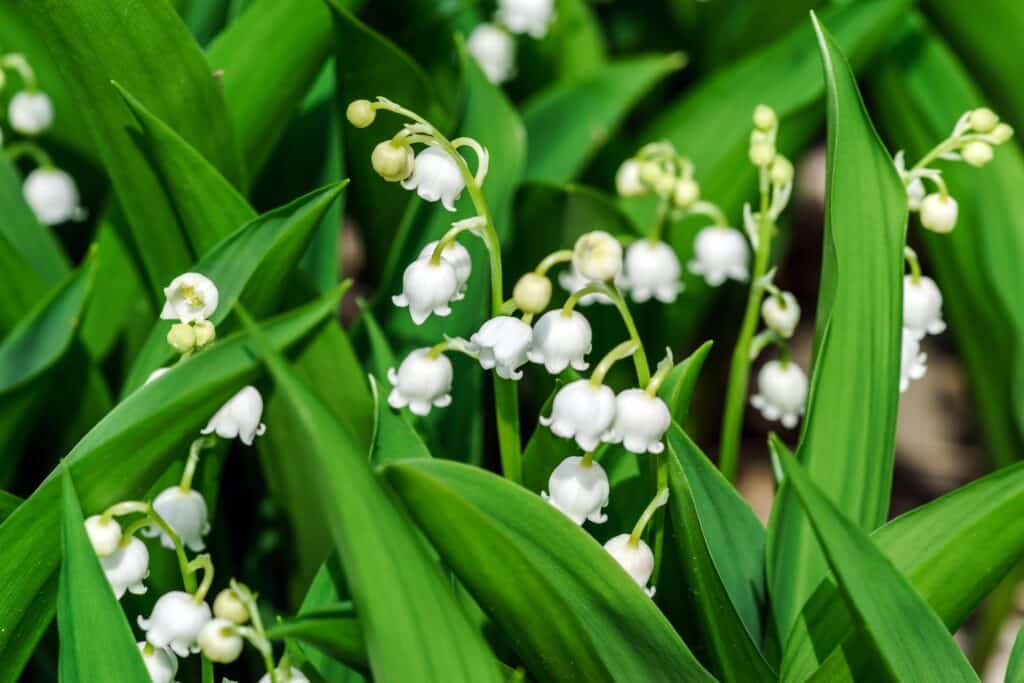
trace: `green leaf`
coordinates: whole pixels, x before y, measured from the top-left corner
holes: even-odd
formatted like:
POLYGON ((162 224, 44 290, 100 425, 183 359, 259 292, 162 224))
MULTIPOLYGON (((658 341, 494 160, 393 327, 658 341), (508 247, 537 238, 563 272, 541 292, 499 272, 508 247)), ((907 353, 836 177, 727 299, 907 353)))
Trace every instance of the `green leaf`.
POLYGON ((484 470, 452 461, 420 459, 390 464, 383 471, 414 519, 472 595, 509 636, 532 676, 541 681, 713 681, 648 597, 605 550, 586 533, 535 494, 484 470))
POLYGON ((327 57, 331 40, 330 23, 322 0, 257 0, 210 45, 207 55, 212 68, 223 72, 221 80, 228 111, 233 121, 239 145, 253 175, 262 169, 327 57))
MULTIPOLYGON (((886 520, 891 489, 900 366, 903 258, 907 213, 906 192, 866 113, 851 69, 831 37, 816 23, 827 85, 828 145, 824 248, 808 403, 797 454, 808 475, 858 527, 868 533, 886 520)), ((782 642, 827 568, 807 520, 785 483, 776 499, 769 528, 768 575, 775 626, 782 642)))
POLYGON ((298 616, 280 621, 268 629, 267 636, 272 640, 295 639, 311 645, 349 666, 365 672, 369 671, 362 628, 351 602, 345 602, 328 607, 302 612, 298 616))
POLYGON ((706 359, 711 350, 713 341, 706 341, 689 356, 675 366, 663 382, 658 391, 659 396, 669 408, 673 421, 681 425, 685 423, 692 397, 695 390, 697 381, 706 359))
POLYGON ((1018 633, 1013 646, 1007 668, 1004 683, 1024 683, 1024 627, 1018 633))
MULTIPOLYGON (((311 192, 288 205, 263 214, 225 238, 189 269, 206 275, 218 286, 219 304, 210 321, 219 326, 229 316, 235 303, 241 301, 262 314, 270 311, 283 294, 289 275, 301 256, 310 237, 323 215, 345 187, 345 182, 311 192)), ((128 392, 142 384, 150 373, 172 359, 173 353, 165 339, 173 321, 160 320, 156 323, 136 358, 124 387, 128 392)))
POLYGON ((671 528, 687 589, 684 600, 695 613, 704 647, 711 659, 710 667, 722 681, 775 681, 776 677, 758 649, 763 627, 761 616, 766 600, 764 589, 764 528, 747 504, 677 424, 667 433, 671 528))
MULTIPOLYGON (((893 564, 855 523, 840 512, 792 455, 782 453, 780 459, 787 483, 807 512, 812 527, 837 581, 845 602, 856 616, 860 631, 867 636, 890 676, 899 681, 978 681, 978 677, 936 614, 893 564)), ((776 442, 777 451, 786 448, 776 442)))
MULTIPOLYGON (((1024 522, 1020 519, 1019 510, 1024 501, 1024 463, 991 474, 897 518, 875 531, 872 540, 936 612, 951 633, 958 629, 977 606, 1017 564, 1024 553, 1024 522)), ((859 634, 832 580, 825 579, 804 607, 787 643, 783 659, 782 681, 805 681, 818 667, 835 681, 870 680, 875 677, 867 645, 859 634)))
MULTIPOLYGON (((102 510, 114 502, 143 495, 174 459, 184 457, 186 442, 239 387, 255 379, 259 373, 258 361, 251 354, 245 334, 224 339, 124 399, 80 441, 66 458, 85 508, 89 513, 102 510)), ((60 485, 53 474, 0 525, 0 547, 19 562, 0 563, 0 662, 0 683, 14 683, 52 617, 56 598, 56 571, 59 563, 60 485)), ((268 323, 265 331, 276 347, 284 348, 293 344, 337 309, 339 292, 330 295, 268 323)))
POLYGON ((370 462, 375 466, 406 459, 427 458, 432 457, 426 445, 402 412, 391 409, 383 392, 389 391, 386 387, 379 386, 375 378, 371 375, 371 385, 376 407, 376 419, 370 457, 370 462))
POLYGON ((50 226, 41 226, 32 211, 25 201, 22 188, 22 180, 7 154, 0 156, 0 209, 4 218, 0 223, 0 234, 18 253, 44 283, 51 285, 59 283, 69 270, 68 259, 50 226))
POLYGON ((86 533, 82 511, 68 467, 61 467, 63 513, 61 563, 57 611, 60 640, 59 669, 61 683, 90 683, 96 681, 117 681, 144 683, 150 680, 126 617, 106 578, 86 533))
POLYGON ((154 170, 132 137, 136 129, 123 101, 109 81, 116 80, 197 149, 237 185, 245 175, 221 91, 195 42, 168 2, 136 3, 121 6, 102 0, 45 0, 23 4, 29 9, 63 75, 63 81, 76 103, 75 110, 89 129, 127 217, 135 247, 141 257, 154 294, 195 260, 169 201, 154 170))
POLYGON ((0 522, 6 519, 23 501, 21 498, 5 491, 0 491, 0 522))
POLYGON ((372 471, 364 451, 323 404, 287 366, 281 357, 268 348, 262 354, 277 388, 291 409, 293 422, 302 427, 294 452, 297 468, 309 478, 310 494, 318 497, 364 630, 370 667, 377 681, 445 680, 475 682, 502 680, 482 636, 468 623, 438 566, 431 560, 414 529, 404 517, 372 471), (371 527, 382 542, 366 541, 364 531, 371 527))
POLYGON ((529 143, 528 161, 525 175, 527 179, 564 183, 576 177, 596 150, 612 136, 630 110, 643 95, 665 77, 685 65, 685 57, 678 53, 635 58, 610 63, 586 78, 557 84, 537 94, 523 107, 523 119, 529 143))

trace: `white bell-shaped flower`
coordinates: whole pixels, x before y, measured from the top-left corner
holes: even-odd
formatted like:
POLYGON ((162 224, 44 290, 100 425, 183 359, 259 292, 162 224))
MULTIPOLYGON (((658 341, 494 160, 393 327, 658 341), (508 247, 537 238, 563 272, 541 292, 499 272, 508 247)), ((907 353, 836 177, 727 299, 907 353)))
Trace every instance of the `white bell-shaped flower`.
POLYGON ((784 363, 774 360, 765 364, 758 373, 757 379, 758 391, 751 399, 751 403, 767 421, 780 421, 786 429, 795 427, 804 412, 808 393, 808 380, 803 370, 794 362, 784 363))
POLYGON ((454 202, 459 198, 465 186, 465 180, 457 163, 445 150, 431 144, 425 148, 416 156, 412 175, 401 183, 406 190, 416 190, 419 197, 426 201, 435 202, 440 200, 445 208, 450 211, 455 211, 454 202))
POLYGON ((197 603, 191 594, 180 591, 171 591, 161 596, 156 603, 149 618, 138 617, 138 624, 146 633, 146 640, 156 648, 170 648, 178 657, 186 657, 191 653, 199 652, 196 640, 200 631, 212 617, 210 607, 204 602, 197 603))
POLYGON ((552 374, 558 374, 570 365, 581 372, 590 366, 585 357, 592 349, 592 332, 590 324, 584 316, 576 311, 571 311, 568 317, 561 308, 544 314, 534 326, 532 344, 526 356, 531 362, 544 365, 546 370, 552 374))
POLYGON ((252 445, 254 438, 265 433, 266 426, 260 421, 263 409, 263 400, 259 391, 254 386, 246 386, 240 390, 231 398, 215 413, 201 433, 205 435, 214 432, 219 436, 226 439, 231 439, 237 437, 246 445, 252 445))
POLYGON ((608 504, 610 489, 608 477, 601 465, 594 460, 590 460, 589 464, 583 464, 584 458, 580 456, 571 456, 562 461, 549 476, 548 491, 540 493, 544 499, 578 525, 582 525, 586 519, 597 524, 605 523, 607 516, 602 511, 608 504))
POLYGON ((674 250, 663 241, 653 242, 646 239, 641 239, 632 243, 626 251, 623 285, 629 292, 634 302, 641 303, 648 301, 652 296, 662 303, 673 303, 684 286, 680 282, 681 268, 679 260, 674 250))
POLYGON ((228 620, 219 618, 213 618, 204 625, 197 635, 197 644, 204 656, 214 662, 225 664, 235 661, 242 652, 244 642, 234 623, 228 620))
POLYGON ((154 647, 146 641, 141 641, 137 643, 146 669, 152 683, 173 683, 178 669, 177 657, 168 649, 154 647))
POLYGON ((572 262, 574 268, 580 275, 588 280, 598 282, 607 282, 614 281, 619 275, 622 269, 623 259, 623 251, 620 242, 607 232, 598 230, 589 232, 579 237, 574 244, 572 262))
POLYGON ((422 348, 413 351, 404 359, 397 371, 392 367, 388 372, 388 379, 393 387, 387 401, 392 408, 399 409, 408 406, 411 412, 417 415, 427 415, 432 407, 445 407, 451 404, 451 388, 453 376, 453 369, 450 361, 443 353, 434 358, 430 357, 430 348, 422 348))
POLYGON ((122 530, 120 524, 113 518, 105 518, 100 515, 94 515, 84 519, 84 526, 93 549, 99 557, 105 557, 111 555, 117 550, 122 537, 122 530))
POLYGON ((604 548, 649 596, 653 597, 656 588, 646 586, 653 573, 654 563, 654 556, 652 550, 643 540, 639 539, 635 545, 630 542, 630 534, 621 534, 612 538, 604 544, 604 548))
POLYGON ((614 391, 602 384, 595 386, 587 379, 581 379, 570 383, 561 388, 555 396, 550 417, 539 417, 541 425, 549 427, 554 434, 562 438, 573 439, 583 451, 592 451, 600 444, 602 436, 610 429, 615 416, 616 404, 614 391))
MULTIPOLYGON (((279 667, 276 672, 276 679, 277 683, 310 683, 309 680, 297 667, 291 666, 287 671, 279 667)), ((271 681, 269 673, 264 675, 259 679, 258 683, 270 683, 271 681)))
POLYGON ((615 179, 617 193, 622 197, 638 197, 646 195, 648 191, 641 179, 640 173, 641 167, 641 162, 635 159, 630 158, 623 162, 617 171, 615 179))
MULTIPOLYGON (((449 263, 454 270, 457 282, 457 292, 451 301, 457 301, 463 298, 467 283, 472 271, 472 259, 468 250, 457 241, 453 241, 442 250, 441 259, 449 263)), ((439 241, 435 240, 426 245, 420 252, 419 260, 430 259, 439 241)))
POLYGON ((514 33, 526 33, 537 39, 543 38, 554 15, 554 0, 499 0, 496 19, 514 33))
POLYGON ((663 437, 671 423, 671 415, 665 402, 656 396, 649 396, 643 389, 633 388, 621 392, 616 396, 615 418, 610 430, 604 435, 604 440, 610 443, 621 443, 628 451, 639 454, 647 452, 656 454, 664 451, 663 437))
MULTIPOLYGON (((561 287, 571 294, 573 294, 593 282, 579 273, 573 264, 570 264, 569 268, 559 273, 558 280, 561 287)), ((612 299, 603 293, 596 292, 583 295, 578 301, 578 305, 584 306, 588 306, 596 303, 610 305, 613 303, 612 299)))
POLYGON ((12 97, 9 106, 9 121, 12 129, 23 135, 32 136, 38 135, 49 129, 54 119, 54 110, 52 102, 48 95, 38 90, 25 90, 17 93, 12 97))
POLYGON ((178 320, 182 323, 187 323, 207 320, 216 310, 219 299, 219 292, 215 284, 207 277, 197 272, 187 272, 174 278, 164 290, 165 302, 160 318, 166 320, 178 320))
POLYGON ((955 228, 958 217, 958 202, 951 196, 944 197, 939 193, 933 193, 924 197, 920 205, 919 213, 922 226, 931 231, 944 234, 950 232, 955 228))
POLYGON ((776 295, 768 295, 764 300, 761 307, 761 315, 767 327, 782 337, 788 339, 792 336, 800 319, 801 309, 794 295, 789 292, 781 292, 782 303, 776 295))
POLYGON ((943 300, 941 292, 933 280, 926 276, 920 276, 916 283, 913 276, 907 274, 904 278, 903 297, 903 327, 915 335, 918 339, 922 338, 927 334, 940 334, 946 329, 946 325, 942 318, 942 308, 943 300))
POLYGON ((748 266, 750 254, 749 246, 740 231, 730 227, 710 226, 703 229, 697 234, 694 244, 694 259, 688 263, 688 269, 693 274, 703 276, 708 285, 716 288, 728 279, 732 279, 743 282, 749 278, 748 266))
POLYGON ((469 54, 475 59, 490 82, 497 84, 503 83, 511 78, 515 70, 515 41, 506 31, 495 25, 484 23, 474 29, 467 40, 466 47, 469 54))
MULTIPOLYGON (((205 548, 203 537, 210 531, 206 501, 200 493, 191 489, 187 491, 176 485, 169 488, 160 493, 153 502, 153 508, 180 538, 183 543, 193 552, 202 552, 205 548)), ((156 526, 152 525, 142 531, 148 537, 160 536, 163 547, 174 550, 175 546, 171 538, 156 526)))
POLYGON ((64 171, 56 168, 40 167, 29 173, 23 184, 23 194, 26 202, 42 225, 57 225, 72 220, 79 220, 83 215, 77 185, 71 176, 64 171))
POLYGON ((920 350, 920 341, 913 331, 903 328, 902 333, 900 379, 900 393, 905 392, 912 381, 920 379, 927 373, 927 355, 920 350))
POLYGON ((470 340, 478 352, 479 361, 482 367, 487 370, 495 368, 499 376, 506 379, 517 380, 521 379, 523 373, 518 369, 527 362, 527 355, 533 340, 533 331, 530 325, 519 319, 509 316, 498 316, 485 322, 470 340))
POLYGON ((128 591, 134 594, 143 594, 148 590, 143 581, 149 576, 149 552, 144 542, 132 536, 126 544, 121 544, 111 555, 99 558, 102 569, 118 600, 128 591))
POLYGON ((391 298, 395 306, 408 308, 413 322, 418 325, 423 323, 432 313, 444 318, 451 313, 450 303, 459 296, 458 278, 452 265, 442 257, 436 264, 429 257, 415 260, 406 269, 403 276, 403 292, 391 298))

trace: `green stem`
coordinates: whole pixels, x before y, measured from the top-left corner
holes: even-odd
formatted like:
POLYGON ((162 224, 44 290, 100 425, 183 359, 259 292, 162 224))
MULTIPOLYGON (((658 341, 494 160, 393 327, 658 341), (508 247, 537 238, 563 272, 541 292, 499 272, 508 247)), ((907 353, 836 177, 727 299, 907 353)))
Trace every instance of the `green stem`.
POLYGON ((629 543, 632 547, 637 545, 642 535, 644 530, 654 513, 667 502, 669 493, 667 487, 661 487, 658 491, 656 496, 650 502, 635 525, 629 537, 629 543))
POLYGON ((171 540, 174 546, 184 587, 187 593, 193 594, 197 591, 197 586, 194 575, 189 566, 189 561, 185 552, 184 546, 179 536, 169 524, 150 506, 147 512, 147 514, 152 520, 171 540))
POLYGON ((668 197, 661 197, 659 201, 655 217, 648 236, 648 240, 653 243, 657 243, 661 240, 671 206, 671 199, 668 197))
MULTIPOLYGON (((652 547, 655 559, 654 569, 652 573, 651 584, 657 586, 663 553, 665 530, 664 519, 665 511, 658 508, 655 512, 652 521, 652 547)), ((657 484, 657 491, 668 490, 668 453, 664 451, 656 456, 652 464, 655 470, 655 477, 657 484)))
POLYGON ((29 157, 35 165, 42 168, 52 168, 55 166, 52 159, 48 153, 33 142, 25 140, 12 143, 4 148, 11 160, 14 161, 21 157, 29 157))
POLYGON ((634 340, 630 339, 619 344, 609 351, 598 364, 591 375, 590 382, 595 387, 602 385, 607 373, 616 362, 636 353, 639 349, 638 345, 634 340))
POLYGON ((722 436, 718 467, 729 481, 735 481, 738 467, 739 446, 750 371, 750 346, 758 324, 762 297, 764 291, 760 283, 768 268, 772 227, 768 212, 769 204, 769 194, 763 180, 766 172, 762 168, 761 201, 761 211, 759 217, 757 246, 754 267, 745 311, 738 339, 732 357, 722 427, 722 436))
POLYGON ((190 446, 189 453, 180 483, 180 488, 187 493, 190 490, 201 451, 206 448, 212 447, 216 441, 216 436, 205 436, 194 440, 190 446))
POLYGON ((550 268, 557 264, 571 261, 573 256, 573 251, 566 249, 553 252, 546 257, 539 263, 534 272, 539 275, 546 275, 550 268))

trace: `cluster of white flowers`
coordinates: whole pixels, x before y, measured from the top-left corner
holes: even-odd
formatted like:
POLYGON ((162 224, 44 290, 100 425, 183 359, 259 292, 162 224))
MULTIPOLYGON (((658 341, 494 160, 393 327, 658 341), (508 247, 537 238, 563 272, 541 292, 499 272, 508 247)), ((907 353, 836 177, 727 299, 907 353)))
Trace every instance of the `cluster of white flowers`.
POLYGON ((494 22, 480 24, 471 32, 466 45, 467 51, 477 62, 488 79, 495 84, 506 82, 516 75, 516 44, 513 34, 525 34, 537 39, 544 37, 554 17, 554 0, 499 0, 494 22))
POLYGON ((199 273, 187 272, 174 278, 164 290, 165 302, 160 317, 165 320, 178 320, 168 331, 167 340, 169 345, 181 354, 186 355, 209 345, 216 337, 215 326, 209 319, 216 310, 219 300, 219 293, 215 284, 209 278, 199 273))
POLYGON ((942 316, 943 297, 936 283, 930 278, 921 274, 917 254, 909 247, 905 247, 905 255, 911 271, 903 280, 903 302, 901 344, 900 391, 905 392, 909 387, 911 381, 921 379, 927 372, 927 354, 921 351, 921 343, 925 336, 941 334, 947 328, 942 316))
POLYGON ((55 166, 51 158, 35 141, 50 129, 54 120, 54 110, 52 99, 38 87, 33 69, 22 54, 13 53, 0 56, 0 90, 7 81, 5 70, 9 70, 17 74, 23 87, 11 97, 8 108, 8 122, 12 131, 25 138, 5 146, 5 151, 13 158, 24 156, 32 159, 37 167, 28 174, 23 184, 23 196, 39 222, 45 225, 56 225, 72 220, 82 220, 86 214, 81 206, 77 185, 69 174, 55 166))
POLYGON ((757 391, 750 399, 752 406, 757 409, 766 420, 779 422, 788 429, 794 428, 804 412, 808 393, 808 379, 803 370, 789 358, 788 341, 793 335, 800 320, 801 308, 793 293, 780 290, 771 282, 771 276, 756 285, 768 292, 761 304, 761 317, 767 329, 758 338, 758 347, 751 353, 756 356, 762 343, 774 342, 782 352, 782 360, 770 360, 762 366, 757 376, 757 391))

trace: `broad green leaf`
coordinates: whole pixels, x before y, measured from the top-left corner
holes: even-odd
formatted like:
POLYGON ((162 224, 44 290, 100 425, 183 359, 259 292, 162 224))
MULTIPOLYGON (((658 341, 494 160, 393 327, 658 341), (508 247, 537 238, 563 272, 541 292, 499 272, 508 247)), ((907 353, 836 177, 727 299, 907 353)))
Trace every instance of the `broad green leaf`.
POLYGON ((21 498, 5 491, 0 491, 0 522, 6 519, 23 501, 21 498))
POLYGON ((59 283, 69 270, 68 259, 50 227, 41 225, 25 201, 22 189, 22 181, 9 157, 5 154, 0 156, 0 209, 4 218, 0 223, 0 233, 32 269, 42 282, 51 285, 59 283))
POLYGON ((579 174, 594 152, 612 136, 630 110, 643 95, 662 79, 685 64, 685 57, 675 54, 633 58, 611 63, 585 78, 555 85, 531 98, 523 108, 523 122, 526 128, 529 150, 525 177, 530 180, 543 180, 558 183, 568 182, 579 174))
MULTIPOLYGON (((173 460, 185 458, 186 440, 195 434, 227 398, 259 375, 259 364, 249 349, 247 335, 236 335, 223 340, 125 398, 78 443, 65 460, 76 482, 83 506, 90 514, 121 500, 143 495, 173 460)), ((0 563, 0 662, 0 682, 11 683, 19 679, 20 672, 53 615, 56 600, 57 570, 60 558, 59 531, 60 484, 53 474, 0 525, 0 548, 19 561, 0 563)), ((265 328, 266 336, 280 349, 293 344, 336 310, 339 295, 334 293, 272 321, 265 328)))
POLYGON ((272 640, 295 639, 313 646, 332 657, 361 671, 369 671, 362 628, 351 602, 344 602, 328 607, 302 612, 297 616, 278 622, 269 628, 267 634, 272 640))
POLYGON ((607 47, 601 23, 596 15, 596 8, 592 8, 585 0, 559 0, 555 17, 545 41, 541 45, 541 49, 552 48, 555 54, 559 79, 566 81, 586 76, 602 68, 607 60, 607 47))
POLYGON ((696 383, 708 354, 711 350, 713 342, 707 340, 689 356, 675 366, 664 381, 658 391, 659 397, 664 400, 670 411, 674 422, 683 425, 689 412, 690 403, 696 387, 696 383))
POLYGON ((0 298, 0 335, 5 336, 24 316, 45 293, 47 288, 42 279, 17 251, 13 244, 0 234, 0 272, 5 273, 6 285, 5 297, 0 298))
MULTIPOLYGON (((872 540, 936 612, 951 633, 959 628, 975 608, 1017 564, 1024 553, 1024 522, 1018 513, 1024 501, 1024 464, 1018 464, 993 473, 895 519, 875 531, 872 540)), ((869 680, 872 676, 870 654, 831 578, 819 585, 804 609, 792 632, 783 657, 782 681, 805 681, 819 667, 836 681, 869 680)))
POLYGON ((386 392, 390 390, 386 386, 380 386, 371 375, 371 383, 376 409, 376 419, 370 457, 370 461, 375 467, 395 461, 413 458, 430 458, 431 454, 422 439, 402 413, 394 410, 388 405, 386 392))
POLYGON ((275 385, 291 409, 293 423, 299 426, 295 451, 296 467, 309 478, 310 492, 320 503, 364 630, 370 666, 376 681, 444 680, 478 682, 502 680, 482 636, 468 623, 438 566, 430 558, 421 541, 370 467, 365 450, 269 346, 262 352, 275 385), (371 528, 384 542, 366 541, 364 530, 371 528))
POLYGON ((109 82, 115 79, 193 146, 236 185, 245 176, 221 90, 194 41, 168 2, 131 3, 122 6, 102 0, 44 0, 23 4, 32 15, 62 73, 64 83, 76 103, 75 110, 88 127, 129 222, 133 241, 142 261, 154 294, 195 260, 172 208, 153 168, 132 137, 136 128, 122 99, 109 82))
POLYGON ((63 509, 61 563, 57 608, 60 640, 59 661, 61 683, 91 683, 97 681, 123 681, 127 683, 145 683, 150 680, 125 613, 110 587, 85 531, 82 509, 68 468, 61 467, 62 497, 61 505, 63 509))
MULTIPOLYGON (((783 452, 780 458, 786 482, 807 512, 810 522, 849 609, 855 614, 860 632, 867 636, 890 677, 899 681, 978 681, 978 677, 936 613, 861 528, 841 513, 792 455, 783 452)), ((785 447, 777 444, 777 451, 785 447)))
POLYGON ((194 253, 201 256, 239 227, 255 219, 257 214, 241 194, 194 148, 152 113, 129 92, 115 82, 117 88, 140 126, 146 151, 154 162, 194 253))
POLYGON ((713 681, 648 597, 595 540, 535 494, 477 467, 448 461, 418 459, 389 464, 383 472, 419 526, 472 595, 508 635, 531 675, 542 681, 713 681))
POLYGON ((254 177, 261 170, 323 64, 329 52, 331 36, 329 18, 322 0, 258 0, 213 41, 207 54, 211 67, 222 72, 221 80, 228 111, 233 121, 239 145, 254 177))
MULTIPOLYGON (((811 478, 860 529, 869 532, 884 522, 889 508, 900 370, 903 256, 907 213, 906 192, 866 113, 850 67, 832 38, 816 24, 827 86, 828 141, 826 200, 823 256, 808 404, 796 455, 811 478)), ((800 610, 826 572, 825 563, 805 516, 789 488, 783 483, 773 508, 768 541, 768 575, 775 626, 783 643, 800 610)))
MULTIPOLYGON (((217 285, 219 292, 218 308, 209 320, 219 326, 229 316, 235 303, 241 301, 262 314, 270 311, 281 296, 290 274, 324 213, 339 196, 346 183, 341 183, 314 191, 288 205, 262 215, 237 230, 219 243, 204 257, 188 269, 206 275, 217 285)), ((125 385, 128 392, 142 384, 151 372, 172 359, 173 351, 166 342, 166 336, 173 322, 161 320, 156 323, 136 359, 125 385)))
POLYGON ((721 681, 775 681, 776 677, 759 651, 763 625, 761 616, 766 602, 764 590, 764 528, 747 504, 677 424, 666 434, 669 475, 671 529, 670 538, 674 539, 686 586, 683 598, 699 625, 698 631, 710 661, 709 667, 721 681))
POLYGON ((1007 683, 1024 683, 1024 627, 1018 633, 1013 646, 1008 664, 1004 682, 1007 683))
MULTIPOLYGON (((1020 392, 1024 360, 1024 304, 1016 294, 1020 280, 1019 264, 1024 257, 1024 236, 1018 228, 1024 220, 1024 198, 1014 189, 1024 185, 1024 154, 1017 144, 1000 145, 993 161, 980 171, 962 164, 939 162, 943 177, 961 206, 956 230, 944 236, 923 229, 917 232, 927 251, 927 272, 938 281, 944 296, 944 307, 956 345, 967 369, 976 409, 993 464, 1001 467, 1019 460, 1024 446, 1024 395, 1020 392)), ((986 99, 952 51, 929 31, 918 16, 904 23, 894 37, 892 53, 875 73, 871 82, 880 126, 896 148, 904 148, 911 164, 947 135, 963 112, 984 104, 986 99), (936 88, 941 88, 943 97, 935 97, 936 88)))

